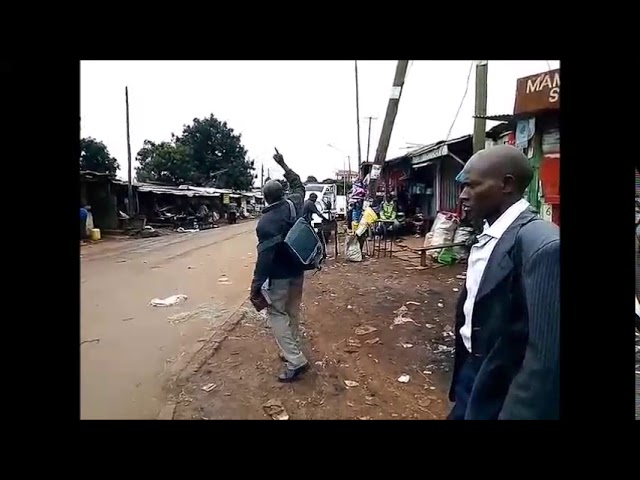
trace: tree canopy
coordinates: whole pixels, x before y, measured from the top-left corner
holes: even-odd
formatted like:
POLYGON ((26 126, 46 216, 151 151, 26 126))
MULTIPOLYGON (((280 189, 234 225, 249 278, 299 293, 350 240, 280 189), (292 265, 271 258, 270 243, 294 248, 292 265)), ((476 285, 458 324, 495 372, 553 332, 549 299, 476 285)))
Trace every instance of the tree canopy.
POLYGON ((106 146, 103 142, 90 137, 80 139, 80 162, 79 166, 81 171, 87 170, 100 173, 116 174, 119 167, 118 161, 110 155, 106 146))
POLYGON ((143 148, 137 153, 137 159, 140 165, 136 172, 138 181, 153 181, 170 184, 188 184, 196 186, 213 186, 238 190, 247 190, 251 188, 255 176, 253 172, 253 162, 247 159, 247 152, 241 143, 241 136, 226 124, 211 115, 203 119, 194 119, 192 125, 185 125, 180 136, 173 135, 170 142, 155 143, 146 139, 143 148))

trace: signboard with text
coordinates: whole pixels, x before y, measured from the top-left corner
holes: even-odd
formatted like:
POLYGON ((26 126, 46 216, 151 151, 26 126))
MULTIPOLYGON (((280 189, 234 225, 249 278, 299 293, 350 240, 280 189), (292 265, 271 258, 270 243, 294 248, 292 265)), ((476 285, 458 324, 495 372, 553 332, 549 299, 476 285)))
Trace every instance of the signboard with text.
POLYGON ((558 69, 518 79, 515 99, 514 114, 531 113, 539 111, 553 109, 560 110, 560 69, 558 69))

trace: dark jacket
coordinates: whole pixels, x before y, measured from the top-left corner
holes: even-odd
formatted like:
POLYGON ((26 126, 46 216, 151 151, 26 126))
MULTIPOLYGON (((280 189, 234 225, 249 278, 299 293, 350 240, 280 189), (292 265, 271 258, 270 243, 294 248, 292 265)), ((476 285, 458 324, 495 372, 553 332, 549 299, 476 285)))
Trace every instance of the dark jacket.
POLYGON ((317 209, 316 203, 309 199, 304 201, 302 213, 302 217, 306 218, 311 224, 313 214, 317 215, 323 219, 325 218, 323 214, 317 209))
MULTIPOLYGON (((258 295, 261 287, 267 279, 296 278, 304 273, 302 266, 292 258, 286 246, 280 242, 264 250, 259 249, 251 289, 251 295, 258 295)), ((279 235, 285 235, 292 224, 290 220, 290 207, 286 199, 264 208, 256 230, 259 244, 270 240, 279 235)), ((301 215, 305 188, 298 175, 290 169, 285 172, 284 177, 288 182, 291 193, 287 198, 295 205, 297 217, 301 215)))
MULTIPOLYGON (((480 365, 467 408, 466 419, 559 419, 560 307, 560 243, 558 226, 537 217, 529 208, 519 216, 498 241, 492 253, 481 281, 474 306, 471 342, 475 359, 480 365)), ((454 370, 450 399, 456 401, 453 387, 461 367, 467 359, 468 353, 458 332, 464 324, 463 306, 468 292, 463 288, 456 310, 456 342, 454 370)))

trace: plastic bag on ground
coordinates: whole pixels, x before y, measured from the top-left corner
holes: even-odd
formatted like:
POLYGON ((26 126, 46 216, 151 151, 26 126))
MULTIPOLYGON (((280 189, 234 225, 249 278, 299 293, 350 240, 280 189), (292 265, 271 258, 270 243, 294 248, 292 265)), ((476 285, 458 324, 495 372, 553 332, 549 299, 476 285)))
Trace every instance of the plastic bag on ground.
POLYGON ((150 301, 150 306, 161 307, 166 307, 176 305, 183 302, 187 300, 187 295, 183 294, 179 294, 168 297, 164 299, 155 298, 150 301))
POLYGON ((354 262, 361 262, 363 258, 362 253, 358 239, 356 236, 348 237, 345 247, 345 255, 348 260, 354 262))

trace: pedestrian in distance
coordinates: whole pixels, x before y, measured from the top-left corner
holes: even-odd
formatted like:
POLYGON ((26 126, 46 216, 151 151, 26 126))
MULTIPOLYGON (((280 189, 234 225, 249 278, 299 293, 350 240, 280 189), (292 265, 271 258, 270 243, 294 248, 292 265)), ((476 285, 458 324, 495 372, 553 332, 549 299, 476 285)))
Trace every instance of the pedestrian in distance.
POLYGON ((560 399, 559 359, 560 355, 560 240, 558 226, 539 218, 522 195, 534 176, 526 156, 515 147, 504 145, 477 152, 467 163, 458 178, 463 186, 460 198, 465 213, 471 217, 482 220, 485 226, 470 251, 465 286, 461 293, 456 311, 454 372, 449 397, 455 403, 448 419, 498 419, 558 419, 560 399))
POLYGON ((282 184, 276 180, 269 180, 263 187, 264 200, 268 204, 262 211, 262 215, 257 225, 258 255, 251 287, 250 299, 257 310, 267 309, 267 318, 280 350, 280 357, 285 363, 285 368, 278 378, 282 382, 292 382, 308 369, 309 362, 301 350, 299 330, 300 310, 304 280, 304 268, 293 257, 282 240, 294 222, 302 213, 305 188, 298 174, 289 168, 281 154, 276 150, 274 161, 283 168, 285 178, 289 184, 289 195, 285 197, 282 184), (295 214, 291 215, 294 208, 295 214))

